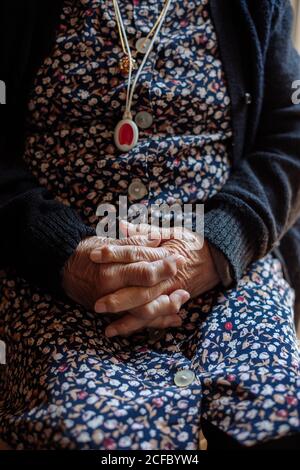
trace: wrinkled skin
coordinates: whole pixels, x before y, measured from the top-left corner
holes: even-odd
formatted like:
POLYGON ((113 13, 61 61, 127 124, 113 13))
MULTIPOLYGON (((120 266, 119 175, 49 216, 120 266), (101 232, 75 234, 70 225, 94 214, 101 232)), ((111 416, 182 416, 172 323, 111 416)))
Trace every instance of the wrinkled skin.
MULTIPOLYGON (((63 278, 63 288, 69 297, 89 310, 93 310, 97 299, 110 293, 133 286, 156 287, 158 294, 162 292, 184 262, 183 258, 170 252, 162 247, 158 247, 160 240, 149 240, 147 236, 137 236, 118 240, 90 237, 82 241, 64 267, 63 278), (113 250, 117 246, 127 247, 131 254, 133 260, 118 262, 106 262, 104 258, 112 256, 113 250), (92 262, 91 252, 97 260, 101 256, 101 266, 92 262)), ((159 295, 150 303, 137 309, 132 309, 130 318, 127 322, 129 329, 128 334, 141 329, 145 326, 158 329, 179 326, 182 319, 177 315, 182 305, 189 299, 189 294, 185 291, 178 289, 168 295, 159 295)), ((111 305, 110 312, 118 313, 124 311, 121 304, 111 305)))
POLYGON ((124 314, 105 329, 108 337, 119 335, 126 336, 146 328, 164 329, 170 327, 177 327, 181 325, 181 320, 178 314, 182 306, 189 298, 198 296, 217 285, 220 281, 211 256, 208 243, 202 240, 200 236, 185 229, 180 239, 174 231, 166 237, 161 230, 155 229, 154 239, 149 239, 150 226, 141 224, 137 235, 137 226, 123 223, 122 229, 127 238, 118 240, 101 239, 92 237, 82 242, 65 267, 63 284, 66 292, 71 298, 89 309, 94 308, 97 313, 107 313, 124 314))
MULTIPOLYGON (((160 297, 165 300, 165 296, 171 296, 173 292, 181 291, 189 293, 187 299, 196 297, 213 288, 220 282, 210 251, 208 243, 197 234, 185 229, 179 234, 173 231, 165 236, 163 231, 145 224, 139 226, 123 223, 123 231, 126 236, 137 236, 137 229, 140 236, 147 236, 150 232, 161 249, 167 250, 167 252, 184 258, 185 262, 179 265, 176 274, 165 281, 154 286, 137 286, 120 289, 101 298, 95 303, 95 311, 99 313, 111 311, 118 312, 121 307, 129 313, 111 324, 108 328, 109 336, 122 335, 128 335, 139 329, 149 327, 147 316, 144 316, 144 312, 150 310, 155 311, 155 316, 162 316, 166 306, 164 302, 159 302, 160 297), (138 320, 132 317, 132 313, 139 316, 138 320)), ((146 251, 151 252, 153 248, 144 251, 142 246, 136 252, 129 247, 111 245, 108 250, 104 249, 105 254, 92 252, 91 259, 96 263, 107 263, 134 262, 147 256, 146 251)))

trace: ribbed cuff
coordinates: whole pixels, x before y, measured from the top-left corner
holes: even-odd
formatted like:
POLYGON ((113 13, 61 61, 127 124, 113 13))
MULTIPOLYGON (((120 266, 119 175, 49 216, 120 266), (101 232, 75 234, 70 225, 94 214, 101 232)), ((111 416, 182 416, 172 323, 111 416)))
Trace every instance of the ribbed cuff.
POLYGON ((230 272, 234 283, 238 282, 249 265, 254 259, 256 248, 257 240, 254 234, 250 230, 245 220, 242 219, 240 212, 235 212, 234 208, 229 208, 225 205, 220 204, 220 206, 212 209, 205 214, 204 221, 204 235, 208 242, 216 248, 221 251, 228 261, 230 265, 230 272))
POLYGON ((61 274, 64 264, 73 253, 81 241, 88 237, 97 235, 95 230, 83 224, 74 210, 66 206, 62 206, 59 210, 48 212, 46 216, 41 215, 35 219, 34 224, 24 227, 20 238, 22 246, 21 251, 23 258, 18 264, 20 269, 26 278, 30 280, 39 286, 47 288, 57 293, 62 294, 61 279, 61 274))
POLYGON ((210 244, 209 245, 209 249, 216 269, 222 284, 225 288, 229 288, 233 283, 233 277, 231 273, 230 265, 227 259, 220 250, 215 247, 214 245, 210 244))

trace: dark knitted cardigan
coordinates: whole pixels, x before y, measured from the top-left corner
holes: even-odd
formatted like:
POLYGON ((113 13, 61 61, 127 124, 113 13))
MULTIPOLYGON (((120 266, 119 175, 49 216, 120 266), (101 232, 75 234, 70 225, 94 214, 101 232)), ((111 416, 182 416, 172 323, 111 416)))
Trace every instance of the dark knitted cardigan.
MULTIPOLYGON (((300 293, 300 106, 292 103, 293 82, 300 79, 300 60, 291 42, 292 11, 289 0, 210 0, 211 12, 219 39, 221 54, 228 80, 231 99, 234 134, 232 174, 222 190, 205 204, 205 234, 210 243, 223 253, 229 262, 235 283, 250 263, 273 251, 285 264, 294 288, 300 293)), ((18 269, 23 276, 40 286, 53 290, 59 286, 61 268, 83 237, 95 234, 92 229, 84 225, 74 210, 57 202, 47 190, 39 187, 22 162, 25 127, 25 109, 28 92, 38 66, 51 48, 62 0, 24 0, 20 2, 2 0, 0 8, 0 79, 7 83, 7 106, 1 106, 0 165, 0 267, 8 265, 18 269)))

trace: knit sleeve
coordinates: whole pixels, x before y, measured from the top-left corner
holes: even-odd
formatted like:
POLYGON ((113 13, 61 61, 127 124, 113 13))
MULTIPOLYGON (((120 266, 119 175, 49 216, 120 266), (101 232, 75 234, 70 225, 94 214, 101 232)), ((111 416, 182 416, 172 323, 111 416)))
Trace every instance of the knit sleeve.
POLYGON ((0 262, 2 268, 8 266, 16 268, 22 276, 36 285, 61 294, 61 272, 66 261, 76 248, 81 240, 87 237, 96 235, 95 230, 84 224, 73 209, 55 200, 47 190, 40 187, 20 163, 10 166, 0 161, 0 262))
POLYGON ((224 254, 230 264, 235 283, 239 280, 243 273, 250 263, 263 257, 280 243, 281 239, 294 224, 300 216, 300 105, 292 102, 292 83, 300 77, 300 58, 293 46, 291 30, 293 17, 290 2, 280 2, 280 6, 276 10, 265 65, 265 81, 264 100, 257 133, 251 148, 245 153, 221 191, 208 201, 205 206, 205 236, 208 241, 224 254))

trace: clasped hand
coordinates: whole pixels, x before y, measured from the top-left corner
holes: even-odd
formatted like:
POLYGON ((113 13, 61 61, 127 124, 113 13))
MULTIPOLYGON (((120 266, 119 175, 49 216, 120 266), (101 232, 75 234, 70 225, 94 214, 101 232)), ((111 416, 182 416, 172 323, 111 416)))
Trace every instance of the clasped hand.
POLYGON ((146 328, 162 329, 181 326, 182 321, 179 314, 182 305, 191 297, 195 297, 216 286, 220 281, 211 256, 208 244, 197 234, 184 229, 183 237, 176 237, 174 232, 166 238, 163 231, 146 225, 140 225, 138 234, 136 225, 122 223, 121 227, 126 237, 118 240, 93 237, 83 240, 65 265, 63 275, 63 287, 68 296, 86 308, 99 314, 112 313, 118 318, 106 328, 106 336, 111 337, 118 335, 126 336, 146 328))

